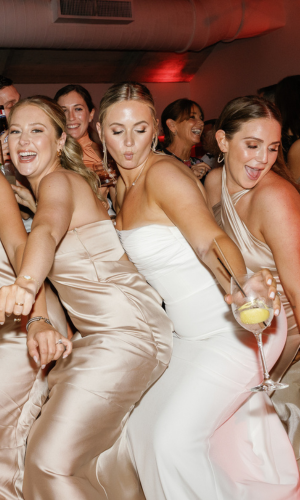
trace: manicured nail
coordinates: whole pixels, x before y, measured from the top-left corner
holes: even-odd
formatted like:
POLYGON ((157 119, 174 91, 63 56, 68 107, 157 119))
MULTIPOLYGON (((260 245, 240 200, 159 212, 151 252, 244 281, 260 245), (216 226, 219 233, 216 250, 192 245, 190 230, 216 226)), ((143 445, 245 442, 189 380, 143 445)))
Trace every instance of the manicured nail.
POLYGON ((275 297, 275 292, 271 292, 270 297, 272 299, 276 298, 275 297))
POLYGON ((43 369, 47 366, 45 364, 40 367, 43 369))
POLYGON ((68 356, 67 352, 66 354, 65 352, 62 357, 63 357, 63 359, 67 358, 68 356))
POLYGON ((38 364, 38 360, 36 356, 33 357, 33 358, 36 363, 37 364, 38 364))
POLYGON ((272 279, 270 278, 267 282, 268 285, 271 285, 272 283, 272 279))
POLYGON ((280 311, 277 309, 276 309, 274 313, 275 316, 278 316, 280 311))
POLYGON ((4 322, 0 322, 1 327, 3 324, 4 326, 4 322))

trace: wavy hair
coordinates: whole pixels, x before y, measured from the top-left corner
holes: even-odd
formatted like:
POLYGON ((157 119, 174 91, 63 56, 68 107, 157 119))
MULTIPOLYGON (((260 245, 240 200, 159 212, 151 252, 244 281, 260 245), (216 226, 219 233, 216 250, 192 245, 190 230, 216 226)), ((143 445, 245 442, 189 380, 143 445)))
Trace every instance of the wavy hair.
POLYGON ((46 96, 37 95, 32 97, 26 98, 21 100, 13 106, 12 110, 8 118, 8 124, 10 125, 13 114, 18 108, 29 105, 35 106, 41 109, 49 117, 54 128, 55 129, 57 138, 60 138, 64 131, 67 135, 66 140, 61 152, 61 156, 59 157, 60 163, 63 168, 77 173, 82 176, 92 189, 98 198, 102 200, 102 196, 98 194, 98 188, 101 186, 97 175, 85 166, 82 159, 83 153, 80 144, 71 136, 66 131, 66 117, 64 112, 60 106, 52 99, 46 96))

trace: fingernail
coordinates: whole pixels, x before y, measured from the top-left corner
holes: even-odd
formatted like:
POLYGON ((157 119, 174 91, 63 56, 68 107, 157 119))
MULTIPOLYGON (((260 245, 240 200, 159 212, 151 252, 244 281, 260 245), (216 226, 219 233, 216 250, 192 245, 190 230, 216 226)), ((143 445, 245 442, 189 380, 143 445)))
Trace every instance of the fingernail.
POLYGON ((40 367, 43 369, 47 366, 45 364, 40 367))
POLYGON ((1 327, 3 324, 4 326, 4 322, 0 322, 1 327))
POLYGON ((33 357, 33 358, 36 363, 37 364, 38 364, 38 360, 36 356, 33 357))
POLYGON ((275 292, 271 292, 270 297, 270 298, 274 299, 275 297, 275 292))
POLYGON ((278 316, 280 311, 277 309, 276 309, 274 313, 275 316, 278 316))
POLYGON ((63 354, 62 358, 63 356, 63 360, 64 359, 68 357, 68 354, 64 353, 66 354, 63 354))
POLYGON ((271 285, 272 283, 272 279, 270 278, 267 282, 268 285, 271 285))

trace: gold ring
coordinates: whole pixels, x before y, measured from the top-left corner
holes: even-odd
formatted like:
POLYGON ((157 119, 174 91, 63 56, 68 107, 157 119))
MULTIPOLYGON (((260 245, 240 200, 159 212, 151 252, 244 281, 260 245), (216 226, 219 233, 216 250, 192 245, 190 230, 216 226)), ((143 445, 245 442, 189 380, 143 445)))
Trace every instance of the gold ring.
POLYGON ((14 322, 21 322, 21 318, 17 317, 18 318, 14 318, 14 322))
POLYGON ((24 303, 19 303, 15 302, 15 305, 20 306, 24 306, 24 303))

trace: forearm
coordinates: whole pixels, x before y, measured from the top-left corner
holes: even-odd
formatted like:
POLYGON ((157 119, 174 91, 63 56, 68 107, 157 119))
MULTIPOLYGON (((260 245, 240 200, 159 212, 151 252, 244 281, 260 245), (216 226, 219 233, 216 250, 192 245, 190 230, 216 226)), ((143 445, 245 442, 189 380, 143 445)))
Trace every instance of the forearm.
POLYGON ((20 271, 19 270, 17 281, 20 286, 25 284, 30 285, 30 289, 36 294, 38 292, 39 286, 43 283, 51 268, 53 263, 57 243, 50 230, 47 226, 41 225, 37 225, 32 231, 28 238, 24 253, 23 259, 20 271), (24 280, 23 276, 28 276, 32 278, 32 280, 24 280))
MULTIPOLYGON (((223 267, 218 258, 222 261, 224 265, 228 268, 226 263, 220 253, 214 241, 212 241, 211 244, 206 252, 199 252, 199 257, 203 262, 203 263, 209 267, 224 290, 227 294, 230 293, 230 276, 223 267)), ((233 241, 225 234, 218 235, 215 239, 226 258, 233 272, 237 276, 247 272, 243 257, 240 251, 233 241)))

